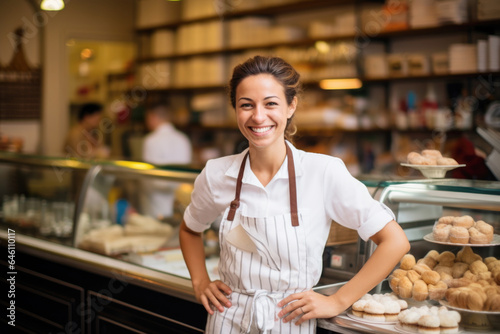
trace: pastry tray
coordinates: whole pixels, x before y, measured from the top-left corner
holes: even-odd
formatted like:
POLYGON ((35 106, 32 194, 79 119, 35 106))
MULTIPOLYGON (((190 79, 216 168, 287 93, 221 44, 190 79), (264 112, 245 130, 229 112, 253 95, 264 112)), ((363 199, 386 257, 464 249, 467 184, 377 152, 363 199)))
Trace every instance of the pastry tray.
POLYGON ((423 237, 423 239, 429 242, 446 245, 456 246, 460 246, 481 247, 487 247, 496 246, 500 245, 500 235, 496 234, 494 234, 492 242, 485 244, 481 244, 461 243, 457 243, 438 241, 434 239, 433 234, 434 233, 429 233, 423 237))

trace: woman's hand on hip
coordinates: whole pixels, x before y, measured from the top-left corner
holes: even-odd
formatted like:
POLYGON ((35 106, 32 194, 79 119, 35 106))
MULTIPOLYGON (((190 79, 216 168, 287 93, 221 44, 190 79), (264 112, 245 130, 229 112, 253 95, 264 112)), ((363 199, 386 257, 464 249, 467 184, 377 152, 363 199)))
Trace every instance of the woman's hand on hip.
POLYGON ((283 322, 289 322, 296 318, 297 320, 295 324, 299 325, 308 320, 318 318, 330 318, 337 315, 343 311, 337 307, 336 303, 332 302, 332 298, 315 292, 312 290, 303 292, 292 294, 280 301, 277 305, 280 307, 286 306, 277 314, 280 318, 284 317, 283 322))
POLYGON ((200 301, 210 315, 214 314, 214 308, 222 312, 224 311, 224 307, 230 308, 232 304, 227 297, 233 292, 226 284, 219 280, 212 281, 208 280, 206 280, 194 285, 195 294, 198 301, 200 301))

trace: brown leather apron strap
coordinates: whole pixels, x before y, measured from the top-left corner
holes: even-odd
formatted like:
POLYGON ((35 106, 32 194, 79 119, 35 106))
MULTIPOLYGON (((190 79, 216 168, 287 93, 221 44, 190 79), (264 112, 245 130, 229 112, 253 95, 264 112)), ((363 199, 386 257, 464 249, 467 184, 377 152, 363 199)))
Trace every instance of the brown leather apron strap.
MULTIPOLYGON (((285 142, 286 149, 286 153, 288 160, 289 191, 290 196, 290 200, 291 216, 292 226, 299 226, 298 213, 296 182, 295 169, 294 165, 293 154, 289 146, 285 142)), ((242 179, 247 158, 248 158, 249 152, 247 152, 242 161, 239 172, 237 180, 235 195, 235 199, 231 202, 229 211, 226 219, 229 221, 233 221, 235 216, 236 211, 239 207, 240 203, 240 196, 242 184, 242 179)))
POLYGON ((290 201, 291 215, 292 226, 299 226, 298 214, 297 201, 296 180, 294 162, 293 155, 289 146, 285 143, 288 161, 289 186, 290 201))
POLYGON ((242 184, 242 179, 244 172, 245 164, 249 154, 249 152, 247 152, 242 161, 239 172, 237 180, 236 190, 235 195, 235 199, 231 202, 230 207, 230 209, 227 218, 228 221, 233 221, 234 219, 235 213, 240 204, 240 196, 242 184))

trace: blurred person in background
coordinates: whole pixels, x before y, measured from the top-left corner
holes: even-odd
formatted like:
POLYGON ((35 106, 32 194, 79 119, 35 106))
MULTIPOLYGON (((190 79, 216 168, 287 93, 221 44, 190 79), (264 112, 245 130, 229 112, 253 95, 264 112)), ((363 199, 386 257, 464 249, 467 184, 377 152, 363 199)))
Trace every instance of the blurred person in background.
MULTIPOLYGON (((152 131, 144 137, 142 156, 144 161, 156 165, 169 165, 190 164, 192 160, 192 146, 188 136, 175 128, 171 121, 171 112, 165 101, 159 101, 146 106, 145 122, 147 129, 152 131)), ((167 217, 171 217, 173 213, 174 195, 175 191, 179 185, 178 183, 169 181, 148 180, 143 183, 144 188, 142 205, 143 213, 161 219, 167 217)))
POLYGON ((80 109, 78 113, 78 123, 70 129, 66 137, 63 148, 63 152, 68 156, 85 159, 100 158, 105 158, 109 156, 109 149, 104 144, 104 135, 99 129, 99 127, 103 112, 103 106, 98 103, 85 103, 80 109))

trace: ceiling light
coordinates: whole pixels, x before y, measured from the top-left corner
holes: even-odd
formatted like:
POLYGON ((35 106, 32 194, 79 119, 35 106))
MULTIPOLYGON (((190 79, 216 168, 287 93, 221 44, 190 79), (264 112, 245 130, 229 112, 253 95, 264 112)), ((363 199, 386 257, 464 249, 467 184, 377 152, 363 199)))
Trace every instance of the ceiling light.
POLYGON ((319 84, 322 89, 327 90, 331 90, 352 89, 358 89, 362 87, 362 81, 356 78, 348 78, 346 79, 329 79, 321 80, 319 84))
POLYGON ((57 11, 62 10, 65 6, 63 0, 42 0, 42 1, 40 5, 41 9, 47 11, 57 11))

